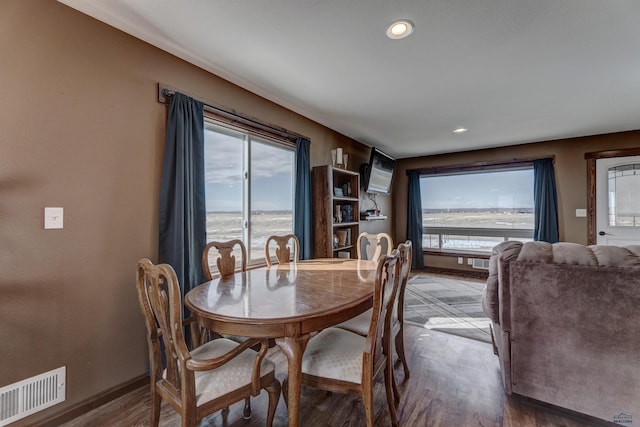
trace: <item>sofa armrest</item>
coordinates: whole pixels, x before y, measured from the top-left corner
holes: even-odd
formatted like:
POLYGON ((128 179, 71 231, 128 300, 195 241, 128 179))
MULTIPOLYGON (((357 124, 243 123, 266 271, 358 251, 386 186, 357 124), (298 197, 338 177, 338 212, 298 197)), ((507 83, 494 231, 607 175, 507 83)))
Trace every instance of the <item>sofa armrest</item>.
MULTIPOLYGON (((501 295, 504 291, 499 290, 504 287, 502 282, 509 279, 508 272, 508 262, 517 258, 523 244, 518 241, 507 241, 499 244, 493 248, 489 263, 489 274, 486 285, 483 291, 483 296, 482 303, 484 311, 487 315, 494 323, 502 325, 500 312, 502 302, 501 295)), ((508 295, 508 285, 506 291, 508 295)), ((508 298, 506 303, 508 306, 508 298)))

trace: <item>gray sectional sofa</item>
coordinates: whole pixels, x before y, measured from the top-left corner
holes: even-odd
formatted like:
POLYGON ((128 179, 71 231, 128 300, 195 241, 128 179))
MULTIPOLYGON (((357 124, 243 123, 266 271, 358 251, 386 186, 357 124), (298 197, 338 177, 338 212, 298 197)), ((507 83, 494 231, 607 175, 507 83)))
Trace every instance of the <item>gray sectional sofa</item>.
POLYGON ((503 242, 494 248, 490 259, 489 276, 484 292, 483 308, 492 321, 494 349, 498 356, 506 394, 514 393, 621 425, 640 426, 640 246, 617 247, 613 246, 586 246, 572 243, 518 242, 503 242))

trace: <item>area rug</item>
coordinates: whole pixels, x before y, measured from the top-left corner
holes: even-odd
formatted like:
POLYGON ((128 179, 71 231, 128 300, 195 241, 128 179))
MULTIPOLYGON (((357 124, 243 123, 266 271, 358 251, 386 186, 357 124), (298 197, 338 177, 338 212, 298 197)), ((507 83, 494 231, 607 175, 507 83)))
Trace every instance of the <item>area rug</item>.
POLYGON ((405 321, 421 327, 491 343, 490 326, 490 320, 482 310, 482 291, 486 282, 481 280, 463 279, 452 276, 436 275, 419 273, 409 278, 407 285, 405 299, 405 321))

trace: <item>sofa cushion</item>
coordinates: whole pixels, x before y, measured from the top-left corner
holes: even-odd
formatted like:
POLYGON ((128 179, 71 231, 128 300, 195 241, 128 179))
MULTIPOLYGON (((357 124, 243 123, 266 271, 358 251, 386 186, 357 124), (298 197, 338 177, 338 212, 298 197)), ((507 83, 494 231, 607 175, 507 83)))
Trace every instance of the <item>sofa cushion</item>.
POLYGON ((598 262, 596 257, 589 247, 574 243, 563 242, 552 244, 545 242, 526 242, 523 247, 518 257, 518 261, 527 262, 539 262, 576 265, 586 265, 597 266, 598 262))
POLYGON ((623 247, 599 245, 589 246, 589 247, 593 252, 598 261, 598 266, 625 267, 634 267, 640 265, 640 246, 631 246, 623 247))
POLYGON ((517 258, 518 261, 527 262, 538 262, 560 264, 591 266, 624 267, 631 267, 640 265, 640 246, 629 246, 625 247, 601 245, 584 246, 580 244, 565 242, 561 242, 553 244, 535 241, 537 242, 525 242, 517 258))

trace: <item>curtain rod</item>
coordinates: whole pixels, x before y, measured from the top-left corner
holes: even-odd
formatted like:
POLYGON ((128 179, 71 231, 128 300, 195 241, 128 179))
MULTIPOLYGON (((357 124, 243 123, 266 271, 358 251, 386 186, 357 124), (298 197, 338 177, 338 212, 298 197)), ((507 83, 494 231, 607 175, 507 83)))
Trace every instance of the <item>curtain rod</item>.
MULTIPOLYGON (((309 140, 309 138, 303 135, 292 132, 286 129, 277 127, 273 125, 267 124, 259 120, 242 114, 227 110, 221 107, 213 105, 193 97, 192 98, 203 104, 205 108, 217 114, 223 115, 256 127, 279 134, 286 137, 295 139, 302 138, 309 140)), ((158 83, 158 101, 161 103, 168 103, 168 98, 172 96, 177 92, 184 93, 174 89, 169 86, 162 83, 158 83)))

